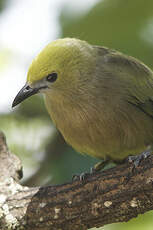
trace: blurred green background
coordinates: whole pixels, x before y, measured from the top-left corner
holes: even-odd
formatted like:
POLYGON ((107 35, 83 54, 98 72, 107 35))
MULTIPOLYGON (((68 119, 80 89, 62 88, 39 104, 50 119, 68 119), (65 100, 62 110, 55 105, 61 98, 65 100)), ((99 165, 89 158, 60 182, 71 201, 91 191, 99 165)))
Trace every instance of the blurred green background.
MULTIPOLYGON (((105 0, 101 1, 95 0, 78 1, 78 3, 68 0, 48 0, 44 1, 38 0, 0 0, 0 128, 6 135, 9 148, 22 159, 24 170, 24 176, 22 183, 29 186, 64 183, 71 180, 73 174, 84 172, 90 170, 88 169, 98 161, 89 157, 80 155, 74 151, 71 147, 66 144, 60 134, 53 127, 44 105, 42 96, 34 96, 23 103, 15 109, 11 110, 11 103, 17 92, 25 82, 28 66, 36 53, 51 40, 63 37, 74 37, 82 39, 94 44, 105 46, 116 49, 132 56, 136 57, 152 68, 153 68, 153 0, 105 0)), ((107 230, 126 230, 130 229, 149 230, 153 230, 153 212, 149 212, 141 216, 126 223, 109 225, 100 229, 107 230)))

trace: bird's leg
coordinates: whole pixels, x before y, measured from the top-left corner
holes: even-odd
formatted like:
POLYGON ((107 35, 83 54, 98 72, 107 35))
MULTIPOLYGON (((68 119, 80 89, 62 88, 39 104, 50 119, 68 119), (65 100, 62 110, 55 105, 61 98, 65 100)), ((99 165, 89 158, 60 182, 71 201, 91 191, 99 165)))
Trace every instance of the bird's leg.
POLYGON ((145 159, 149 156, 151 156, 149 155, 153 152, 151 150, 147 150, 149 151, 146 151, 138 155, 134 156, 129 156, 127 159, 127 160, 129 163, 133 163, 135 168, 139 166, 140 162, 144 159, 145 159))
POLYGON ((80 174, 81 175, 77 175, 77 174, 72 176, 72 181, 80 180, 81 181, 85 180, 87 178, 92 174, 94 174, 102 170, 107 164, 111 162, 110 159, 108 159, 101 161, 94 165, 95 166, 90 169, 90 173, 85 172, 80 174))
POLYGON ((113 162, 111 160, 107 158, 107 159, 104 160, 95 164, 94 167, 92 167, 90 171, 91 171, 91 174, 94 173, 98 172, 104 169, 104 168, 108 163, 113 162))

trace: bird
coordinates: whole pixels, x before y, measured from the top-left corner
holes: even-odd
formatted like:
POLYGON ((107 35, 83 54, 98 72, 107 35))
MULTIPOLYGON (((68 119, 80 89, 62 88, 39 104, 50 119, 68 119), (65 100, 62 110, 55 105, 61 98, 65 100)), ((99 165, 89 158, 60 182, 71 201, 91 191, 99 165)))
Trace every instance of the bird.
POLYGON ((129 156, 132 155, 136 156, 152 148, 153 140, 153 71, 143 63, 137 59, 110 48, 89 44, 88 42, 74 38, 63 38, 50 42, 33 60, 28 71, 26 83, 16 96, 11 107, 14 107, 32 95, 40 93, 44 94, 46 107, 51 118, 54 124, 63 136, 66 142, 73 147, 76 151, 105 161, 110 160, 116 162, 121 162, 129 156))

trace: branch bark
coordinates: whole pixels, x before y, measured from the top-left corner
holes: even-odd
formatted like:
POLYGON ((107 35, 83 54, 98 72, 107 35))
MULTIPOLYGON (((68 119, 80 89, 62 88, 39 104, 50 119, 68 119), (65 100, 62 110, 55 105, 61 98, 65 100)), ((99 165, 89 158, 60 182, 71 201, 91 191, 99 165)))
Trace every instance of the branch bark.
POLYGON ((126 163, 97 174, 89 176, 86 180, 54 186, 40 187, 35 187, 33 188, 21 186, 19 183, 22 173, 21 163, 17 157, 9 152, 6 144, 4 135, 0 132, 0 229, 5 230, 9 229, 48 230, 50 229, 55 230, 86 230, 95 227, 100 227, 112 223, 128 221, 130 219, 137 216, 137 215, 153 209, 153 156, 151 156, 141 162, 140 166, 134 170, 132 164, 126 163))

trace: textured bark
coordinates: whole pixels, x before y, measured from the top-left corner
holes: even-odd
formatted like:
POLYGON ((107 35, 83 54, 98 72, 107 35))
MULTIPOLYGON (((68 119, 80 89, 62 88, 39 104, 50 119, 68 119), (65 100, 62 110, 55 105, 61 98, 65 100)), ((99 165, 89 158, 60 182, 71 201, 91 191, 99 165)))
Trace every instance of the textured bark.
POLYGON ((133 170, 133 165, 128 163, 121 165, 89 177, 83 181, 78 181, 61 185, 44 187, 37 187, 33 188, 21 186, 19 183, 19 179, 21 176, 21 164, 17 157, 16 157, 8 151, 3 134, 0 134, 0 217, 0 229, 13 229, 54 230, 85 230, 94 227, 100 227, 106 224, 127 221, 139 214, 153 209, 153 156, 148 157, 147 159, 143 160, 138 168, 133 170))

